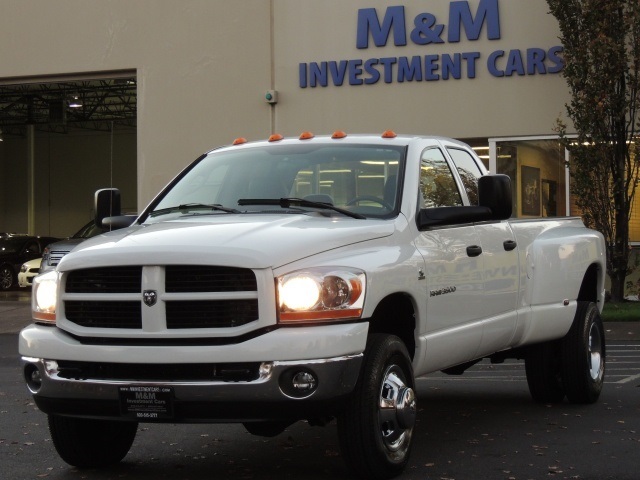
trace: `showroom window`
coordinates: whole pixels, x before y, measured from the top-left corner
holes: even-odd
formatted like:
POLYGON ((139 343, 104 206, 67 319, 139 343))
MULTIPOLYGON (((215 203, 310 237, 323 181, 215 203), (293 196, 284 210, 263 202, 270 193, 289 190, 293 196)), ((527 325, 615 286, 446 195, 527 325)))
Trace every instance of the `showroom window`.
POLYGON ((514 216, 520 218, 528 218, 565 216, 579 213, 571 211, 568 193, 568 172, 565 166, 565 150, 556 138, 522 138, 520 139, 490 139, 490 170, 497 173, 509 175, 512 182, 514 216))

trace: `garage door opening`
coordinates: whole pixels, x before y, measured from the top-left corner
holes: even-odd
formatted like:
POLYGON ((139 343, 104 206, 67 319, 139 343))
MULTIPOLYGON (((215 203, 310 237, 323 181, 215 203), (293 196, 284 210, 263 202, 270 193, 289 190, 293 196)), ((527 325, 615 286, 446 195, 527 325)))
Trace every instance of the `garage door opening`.
POLYGON ((60 78, 10 80, 0 81, 0 202, 0 232, 10 232, 61 237, 70 236, 93 217, 93 195, 96 189, 114 186, 122 190, 123 210, 136 211, 137 185, 137 85, 135 72, 125 71, 60 78))

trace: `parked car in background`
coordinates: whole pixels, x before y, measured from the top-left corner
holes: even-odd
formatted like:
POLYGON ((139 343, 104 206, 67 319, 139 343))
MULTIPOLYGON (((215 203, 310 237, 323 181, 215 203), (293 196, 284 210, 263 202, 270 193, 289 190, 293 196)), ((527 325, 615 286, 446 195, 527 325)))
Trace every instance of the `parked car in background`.
POLYGON ((40 271, 40 267, 42 258, 37 258, 27 261, 22 265, 18 274, 18 285, 24 288, 31 287, 33 279, 40 271))
POLYGON ((63 257, 67 254, 77 245, 83 241, 104 232, 104 230, 96 226, 95 222, 93 220, 86 224, 77 232, 72 236, 68 238, 46 246, 43 255, 40 271, 44 272, 55 269, 55 268, 63 257))
POLYGON ((18 273, 23 263, 33 259, 42 257, 45 246, 53 242, 57 242, 60 238, 34 236, 23 234, 8 234, 0 237, 0 290, 7 290, 17 284, 18 273))

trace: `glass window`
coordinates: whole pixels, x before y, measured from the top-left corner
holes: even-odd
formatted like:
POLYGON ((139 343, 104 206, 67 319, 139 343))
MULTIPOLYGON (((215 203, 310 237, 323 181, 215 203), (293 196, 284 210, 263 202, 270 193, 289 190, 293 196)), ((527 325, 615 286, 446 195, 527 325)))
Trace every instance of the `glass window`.
POLYGON ((214 151, 193 165, 159 200, 150 217, 169 214, 181 215, 181 206, 198 206, 216 205, 234 209, 238 213, 305 213, 307 209, 320 208, 311 206, 300 206, 287 210, 279 206, 278 200, 285 198, 304 199, 315 202, 329 204, 369 217, 385 218, 397 215, 399 208, 398 184, 404 164, 404 147, 375 145, 316 145, 285 144, 268 147, 260 146, 214 151))
POLYGON ((557 139, 543 139, 541 140, 508 140, 496 142, 496 172, 508 175, 511 179, 514 202, 514 215, 525 218, 567 216, 566 208, 568 189, 566 183, 566 175, 564 149, 557 139))
POLYGON ((427 208, 447 206, 463 206, 462 200, 450 168, 443 154, 440 149, 434 147, 424 151, 421 158, 420 185, 421 196, 423 204, 421 208, 427 208))
POLYGON ((471 205, 478 205, 478 179, 483 174, 474 158, 466 151, 461 149, 448 147, 447 150, 451 156, 455 166, 461 178, 469 200, 471 205))

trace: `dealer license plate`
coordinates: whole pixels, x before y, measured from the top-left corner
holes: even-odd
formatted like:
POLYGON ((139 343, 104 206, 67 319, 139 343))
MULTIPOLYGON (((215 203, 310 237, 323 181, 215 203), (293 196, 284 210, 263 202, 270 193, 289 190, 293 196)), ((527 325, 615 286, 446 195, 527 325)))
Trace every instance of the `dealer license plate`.
POLYGON ((173 388, 164 386, 137 386, 119 386, 120 407, 122 415, 128 417, 142 421, 148 421, 168 419, 173 418, 173 413, 174 395, 173 388))

